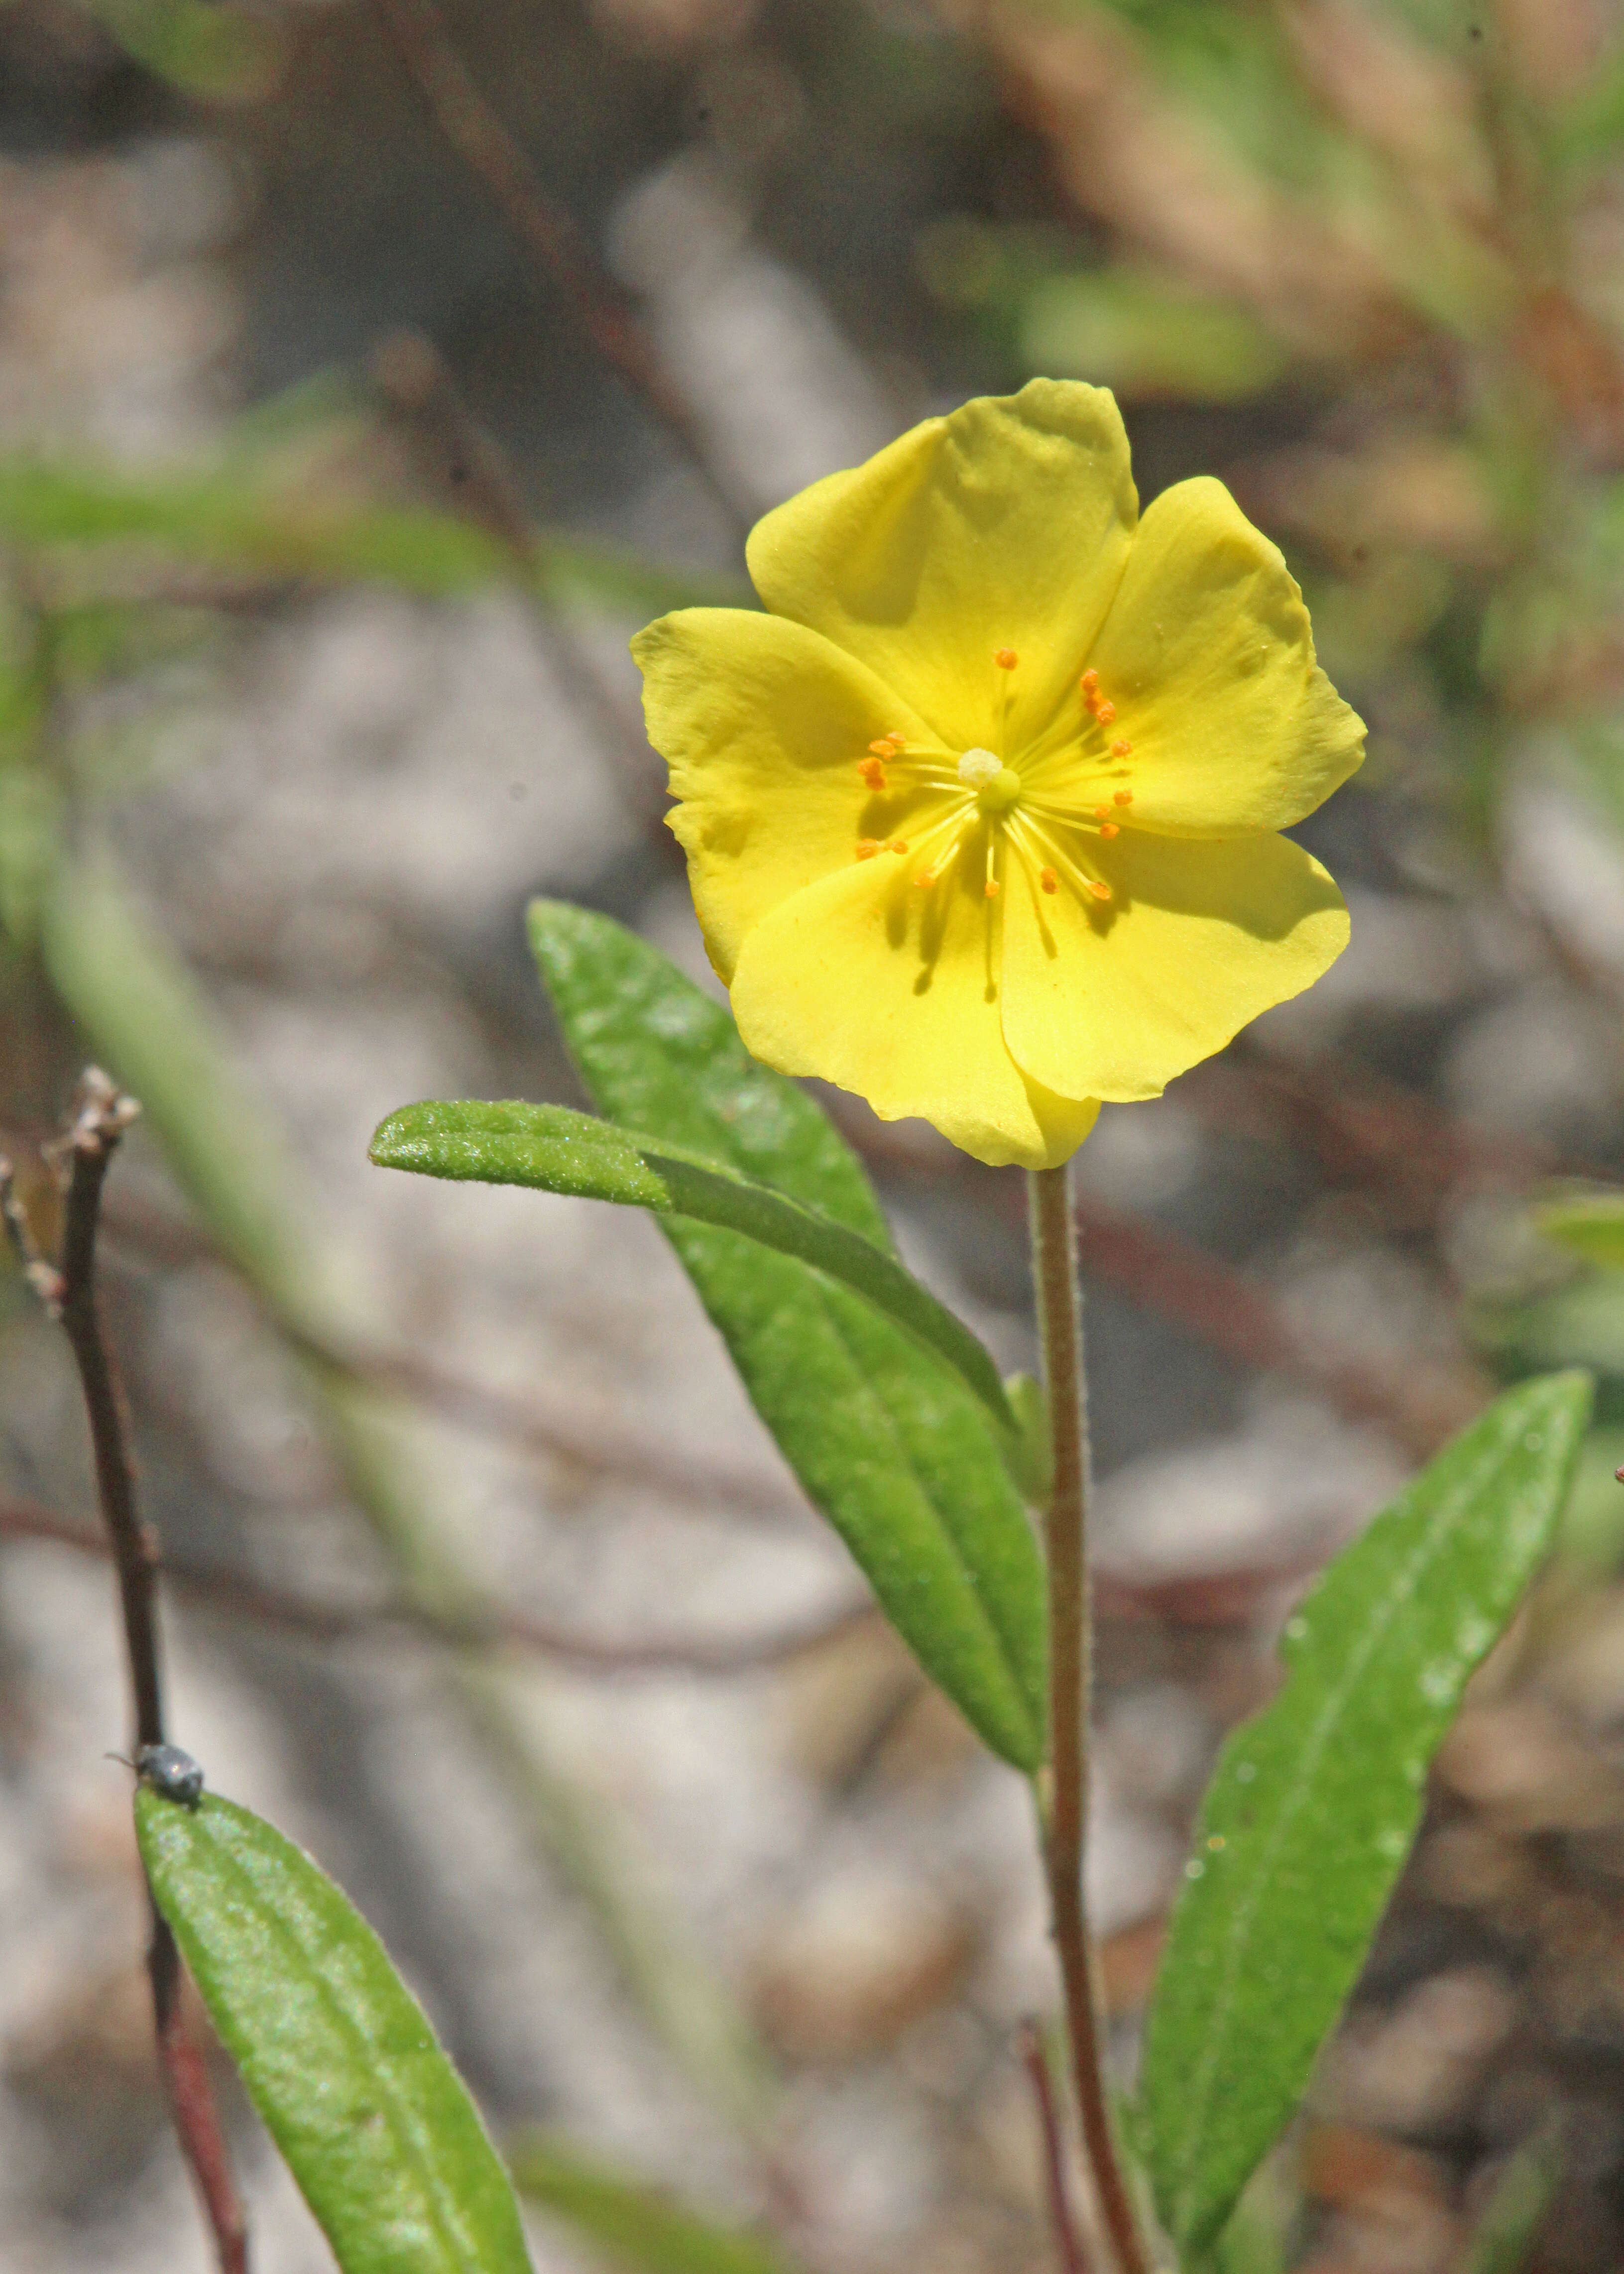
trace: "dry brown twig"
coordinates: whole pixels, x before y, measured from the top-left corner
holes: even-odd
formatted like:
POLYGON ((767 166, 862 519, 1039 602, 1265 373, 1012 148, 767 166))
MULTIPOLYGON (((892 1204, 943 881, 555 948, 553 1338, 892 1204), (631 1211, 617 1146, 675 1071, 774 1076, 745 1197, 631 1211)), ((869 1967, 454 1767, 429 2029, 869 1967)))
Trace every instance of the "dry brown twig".
POLYGON ((756 517, 754 501, 738 495, 714 463, 704 434, 680 392, 673 386, 647 334, 602 269, 574 217, 550 196, 524 153, 478 87, 451 38, 434 0, 376 0, 380 13, 444 136, 481 181, 548 282, 563 295, 584 335, 673 439, 733 523, 742 531, 756 517))
POLYGON ((545 594, 545 553, 506 454, 470 414, 442 355, 425 335, 410 330, 393 334, 378 346, 372 358, 372 378, 387 410, 461 516, 494 538, 506 550, 528 606, 532 629, 549 665, 614 764, 622 794, 648 828, 663 823, 666 802, 658 769, 653 765, 638 712, 618 702, 545 594))
MULTIPOLYGON (((0 1159, 0 1207, 31 1284, 63 1329, 73 1354, 84 1399, 108 1552, 117 1567, 134 1709, 136 1757, 165 1743, 156 1604, 157 1542, 139 1518, 126 1416, 116 1369, 103 1332, 96 1291, 96 1245, 102 1186, 114 1151, 140 1109, 97 1068, 82 1075, 67 1132, 48 1149, 48 1158, 66 1175, 61 1263, 54 1264, 39 1254, 15 1192, 11 1163, 0 1159)), ((204 2057, 186 2027, 180 1994, 180 1960, 173 1935, 148 1890, 152 1924, 148 1959, 159 2059, 177 2135, 211 2229, 222 2274, 248 2274, 248 2232, 204 2057)))

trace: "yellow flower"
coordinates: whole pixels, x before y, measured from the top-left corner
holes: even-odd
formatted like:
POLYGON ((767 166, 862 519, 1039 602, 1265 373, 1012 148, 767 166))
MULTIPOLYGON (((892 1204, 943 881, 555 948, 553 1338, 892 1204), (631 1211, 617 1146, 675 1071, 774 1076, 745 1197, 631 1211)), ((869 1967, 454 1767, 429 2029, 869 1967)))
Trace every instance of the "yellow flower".
POLYGON ((1312 983, 1346 945, 1348 913, 1327 871, 1279 832, 1316 808, 1360 763, 1364 728, 1316 665, 1307 612, 1282 558, 1212 478, 1182 482, 1139 516, 1125 434, 1111 395, 1080 384, 1035 380, 1013 397, 981 399, 917 426, 860 468, 821 481, 763 518, 749 538, 748 564, 767 613, 696 608, 662 618, 635 640, 651 742, 667 759, 699 921, 747 1046, 769 1065, 858 1091, 886 1118, 921 1115, 981 1161, 1052 1166, 1083 1141, 1102 1100, 1148 1099, 1262 1011, 1312 983))

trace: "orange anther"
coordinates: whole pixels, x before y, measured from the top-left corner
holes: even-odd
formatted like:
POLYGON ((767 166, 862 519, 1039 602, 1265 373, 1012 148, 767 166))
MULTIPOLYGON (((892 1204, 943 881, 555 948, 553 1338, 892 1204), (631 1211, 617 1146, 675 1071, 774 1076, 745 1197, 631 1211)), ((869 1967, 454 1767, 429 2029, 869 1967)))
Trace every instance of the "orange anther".
POLYGON ((860 862, 876 857, 882 848, 881 843, 877 840, 865 839, 858 841, 855 849, 855 856, 860 862))
POLYGON ((1043 867, 1040 871, 1040 883, 1043 891, 1047 893, 1053 894, 1058 891, 1058 878, 1056 871, 1051 867, 1043 867))
POLYGON ((1113 794, 1113 802, 1119 806, 1126 806, 1132 803, 1133 799, 1133 792, 1127 790, 1121 790, 1113 794))
POLYGON ((1096 691, 1099 684, 1099 675, 1097 670, 1091 668, 1085 671, 1081 675, 1079 685, 1085 695, 1091 695, 1096 691))
POLYGON ((1111 810, 1110 805, 1102 803, 1094 807, 1094 815, 1096 819, 1103 821, 1109 817, 1111 810))
POLYGON ((906 736, 898 731, 893 731, 886 739, 890 754, 894 757, 902 753, 906 747, 906 736))
POLYGON ((889 841, 889 848, 891 852, 899 855, 906 855, 908 850, 907 841, 898 837, 889 841))
POLYGON ((1007 647, 1001 647, 995 651, 994 659, 996 664, 1001 668, 1007 671, 1014 669, 1019 662, 1016 651, 1007 647))
POLYGON ((1120 833, 1119 825, 1116 822, 1108 821, 1102 823, 1098 834, 1103 839, 1109 840, 1120 833))
POLYGON ((881 759, 892 756, 894 752, 894 746, 890 737, 874 740, 868 747, 870 754, 881 759))
POLYGON ((990 900, 998 896, 1000 890, 999 883, 995 879, 989 878, 986 881, 984 890, 986 898, 990 900))
POLYGON ((1106 884, 1098 880, 1089 880, 1089 888, 1094 897, 1103 901, 1109 900, 1112 897, 1111 890, 1106 884))
POLYGON ((914 880, 917 886, 927 891, 931 888, 936 880, 936 872, 928 869, 920 872, 914 880))
POLYGON ((1132 753, 1132 745, 1127 740, 1117 740, 1110 744, 1110 755, 1116 757, 1124 757, 1132 753))
POLYGON ((877 793, 884 790, 887 786, 887 779, 883 764, 879 757, 870 757, 860 762, 857 769, 861 779, 871 790, 877 793))
POLYGON ((1101 726, 1109 725, 1116 717, 1116 705, 1107 699, 1099 703, 1094 709, 1094 716, 1101 726))

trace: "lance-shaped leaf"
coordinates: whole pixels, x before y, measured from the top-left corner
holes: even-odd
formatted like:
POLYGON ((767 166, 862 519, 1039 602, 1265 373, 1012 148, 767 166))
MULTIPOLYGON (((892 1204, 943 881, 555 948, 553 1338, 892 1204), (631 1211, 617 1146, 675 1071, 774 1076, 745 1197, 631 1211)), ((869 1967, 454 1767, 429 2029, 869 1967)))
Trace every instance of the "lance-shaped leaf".
POLYGON ((373 1136, 370 1156, 377 1164, 452 1179, 515 1185, 635 1206, 728 1229, 814 1267, 861 1295, 959 1373, 1000 1424, 1015 1434, 1018 1426, 996 1367, 981 1344, 883 1248, 825 1214, 721 1162, 560 1106, 516 1103, 448 1102, 420 1103, 390 1114, 373 1136))
POLYGON ((722 2225, 691 2210, 664 2190, 631 2179, 550 2134, 531 2134, 509 2145, 508 2163, 520 2194, 554 2213, 591 2247, 594 2254, 621 2274, 795 2274, 791 2258, 774 2240, 745 2228, 722 2225))
POLYGON ((1592 1386, 1584 1374, 1546 1376, 1509 1391, 1440 1455, 1329 1569, 1284 1630, 1285 1682, 1273 1705, 1228 1739, 1207 1792, 1154 1996, 1140 2092, 1142 2129, 1160 2214, 1176 2244, 1193 2256, 1212 2244, 1246 2180, 1300 2100, 1318 2052, 1352 1988, 1420 1820, 1427 1768, 1456 1711, 1468 1677, 1503 1629, 1552 1540, 1588 1421, 1592 1386))
POLYGON ((138 1841, 153 1890, 225 2046, 331 2246, 342 2274, 530 2274, 530 2263, 511 2184, 463 2084, 373 1931, 333 1882, 297 1848, 250 1811, 209 1795, 193 1810, 144 1787, 135 1797, 138 1841))
POLYGON ((1591 1262, 1613 1269, 1624 1268, 1624 1193, 1602 1191, 1568 1195, 1545 1202, 1535 1210, 1535 1222, 1541 1231, 1591 1262))
MULTIPOLYGON (((1026 1770, 1042 1758, 1046 1675, 1043 1577, 1034 1534, 985 1406, 909 1332, 795 1256, 766 1251, 737 1232, 665 1216, 659 1220, 733 1357, 753 1402, 810 1497, 840 1532, 893 1625, 993 1750, 1026 1770)), ((888 1254, 891 1234, 862 1168, 810 1095, 748 1056, 730 1017, 657 951, 606 917, 543 900, 530 909, 530 938, 572 1054, 595 1104, 611 1121, 719 1161, 837 1222, 888 1254)))

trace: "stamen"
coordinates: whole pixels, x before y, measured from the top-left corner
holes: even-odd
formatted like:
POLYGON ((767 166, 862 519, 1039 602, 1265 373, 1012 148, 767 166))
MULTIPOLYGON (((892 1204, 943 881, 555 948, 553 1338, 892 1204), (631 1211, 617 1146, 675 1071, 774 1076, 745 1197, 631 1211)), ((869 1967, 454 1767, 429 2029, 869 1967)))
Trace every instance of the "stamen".
POLYGON ((1106 840, 1113 839, 1120 833, 1119 825, 1110 820, 1101 823, 1099 832, 1100 838, 1106 840))
POLYGON ((1099 676, 1097 670, 1091 668, 1084 671, 1079 681, 1079 686, 1085 697, 1092 696, 1098 690, 1099 676))
POLYGON ((857 768, 860 776, 872 792, 882 792, 887 787, 887 778, 884 764, 879 757, 870 757, 860 762, 857 768))
POLYGON ((1007 647, 1001 647, 995 651, 994 660, 997 666, 1006 671, 1013 670, 1017 666, 1019 659, 1015 651, 1007 647))
POLYGON ((1096 820, 1104 821, 1109 818, 1111 811, 1111 805, 1103 803, 1095 806, 1093 810, 1096 820))
POLYGON ((1128 741, 1120 739, 1112 742, 1110 746, 1110 755, 1118 757, 1124 757, 1131 755, 1132 746, 1128 741))
POLYGON ((985 897, 989 900, 996 898, 1000 891, 999 882, 990 877, 986 880, 984 890, 985 897))
POLYGON ((914 880, 917 886, 921 889, 926 890, 932 888, 937 880, 936 872, 928 869, 919 873, 914 880))
POLYGON ((868 747, 869 753, 882 760, 893 755, 895 747, 891 736, 871 742, 868 747))
MULTIPOLYGON (((1109 900, 1111 896, 1110 890, 1088 875, 1060 846, 1049 838, 1047 829, 1038 832, 1044 849, 1051 854, 1052 867, 1050 872, 1066 877, 1079 893, 1109 900)), ((1010 833, 1019 844, 1024 832, 1024 825, 1018 817, 1011 824, 1010 833)), ((1078 826, 1074 820, 1068 825, 1078 826)))
POLYGON ((1127 790, 1121 790, 1113 794, 1113 802, 1119 806, 1127 806, 1133 802, 1133 792, 1127 790))
POLYGON ((1113 702, 1107 700, 1099 703, 1094 709, 1094 715, 1099 724, 1102 727, 1109 725, 1116 717, 1116 707, 1113 702))
POLYGON ((858 841, 855 849, 855 856, 858 861, 865 861, 876 856, 883 848, 880 841, 869 839, 864 839, 858 841))
POLYGON ((1051 867, 1044 866, 1040 870, 1039 875, 1041 886, 1044 892, 1051 895, 1057 892, 1059 881, 1056 871, 1051 867))
POLYGON ((888 849, 894 854, 905 856, 909 849, 907 840, 897 838, 889 841, 888 849))

